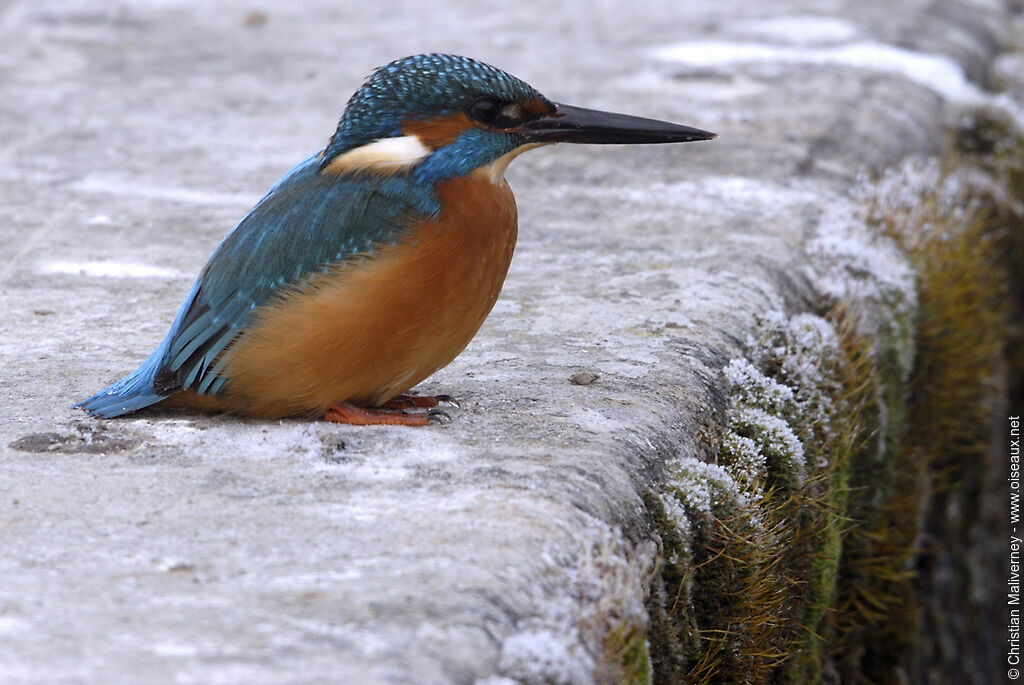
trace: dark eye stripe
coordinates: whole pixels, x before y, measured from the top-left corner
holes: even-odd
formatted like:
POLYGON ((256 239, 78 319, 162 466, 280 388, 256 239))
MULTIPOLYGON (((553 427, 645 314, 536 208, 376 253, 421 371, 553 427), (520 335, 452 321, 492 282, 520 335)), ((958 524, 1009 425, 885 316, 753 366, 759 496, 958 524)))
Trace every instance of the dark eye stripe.
POLYGON ((473 119, 486 125, 491 125, 501 117, 502 109, 502 105, 500 102, 490 98, 483 98, 473 103, 467 110, 467 114, 473 119))
POLYGON ((504 102, 491 97, 484 97, 477 100, 466 109, 467 115, 472 119, 490 128, 499 129, 508 129, 516 127, 523 123, 522 108, 517 102, 504 102))

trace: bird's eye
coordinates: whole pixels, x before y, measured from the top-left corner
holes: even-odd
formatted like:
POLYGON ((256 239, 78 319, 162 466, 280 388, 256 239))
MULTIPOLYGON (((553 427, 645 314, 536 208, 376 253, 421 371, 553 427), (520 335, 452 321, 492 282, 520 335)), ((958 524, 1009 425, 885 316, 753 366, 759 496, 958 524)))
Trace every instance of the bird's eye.
POLYGON ((483 98, 475 102, 468 108, 467 113, 471 118, 486 125, 492 124, 500 117, 502 110, 502 104, 494 99, 488 98, 483 98))

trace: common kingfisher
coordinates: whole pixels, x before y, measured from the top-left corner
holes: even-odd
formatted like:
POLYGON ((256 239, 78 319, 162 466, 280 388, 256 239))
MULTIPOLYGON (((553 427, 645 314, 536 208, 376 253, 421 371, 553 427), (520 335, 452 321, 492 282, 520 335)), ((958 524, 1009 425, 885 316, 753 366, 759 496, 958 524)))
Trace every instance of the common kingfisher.
POLYGON ((287 173, 224 238, 199 274, 160 346, 131 374, 75 406, 101 418, 117 417, 157 403, 266 418, 317 416, 340 423, 423 425, 448 418, 435 407, 446 398, 405 394, 409 389, 452 361, 467 346, 496 302, 512 258, 517 232, 516 203, 503 174, 511 161, 523 151, 553 143, 668 143, 709 140, 716 134, 683 125, 555 103, 518 78, 474 59, 446 54, 423 54, 400 59, 377 69, 352 96, 328 145, 287 173))

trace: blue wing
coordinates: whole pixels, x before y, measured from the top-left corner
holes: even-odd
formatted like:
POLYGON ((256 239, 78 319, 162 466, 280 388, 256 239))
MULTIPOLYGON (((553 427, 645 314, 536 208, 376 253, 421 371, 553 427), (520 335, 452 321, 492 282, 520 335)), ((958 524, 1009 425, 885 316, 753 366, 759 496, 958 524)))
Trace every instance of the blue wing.
POLYGON ((366 175, 339 177, 319 173, 319 155, 314 155, 293 169, 267 193, 218 246, 185 299, 163 343, 132 374, 76 405, 95 415, 108 419, 148 406, 179 390, 190 389, 200 394, 217 395, 228 379, 221 374, 227 356, 220 356, 250 321, 259 307, 274 298, 281 289, 356 254, 370 252, 375 245, 395 243, 413 223, 440 212, 439 200, 433 190, 417 184, 404 174, 380 177, 366 175))

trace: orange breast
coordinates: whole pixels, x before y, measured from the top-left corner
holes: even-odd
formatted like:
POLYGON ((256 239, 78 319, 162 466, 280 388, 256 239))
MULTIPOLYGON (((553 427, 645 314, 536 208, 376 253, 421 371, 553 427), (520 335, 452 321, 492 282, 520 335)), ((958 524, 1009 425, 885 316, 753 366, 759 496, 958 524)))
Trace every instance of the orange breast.
POLYGON ((402 244, 378 248, 367 258, 339 266, 261 311, 251 328, 231 347, 225 373, 230 379, 219 407, 266 418, 323 414, 330 405, 343 401, 373 407, 408 389, 453 360, 473 338, 498 297, 512 257, 517 231, 515 200, 505 180, 495 184, 485 172, 475 172, 466 177, 448 181, 439 187, 443 210, 437 220, 424 223, 402 244))

